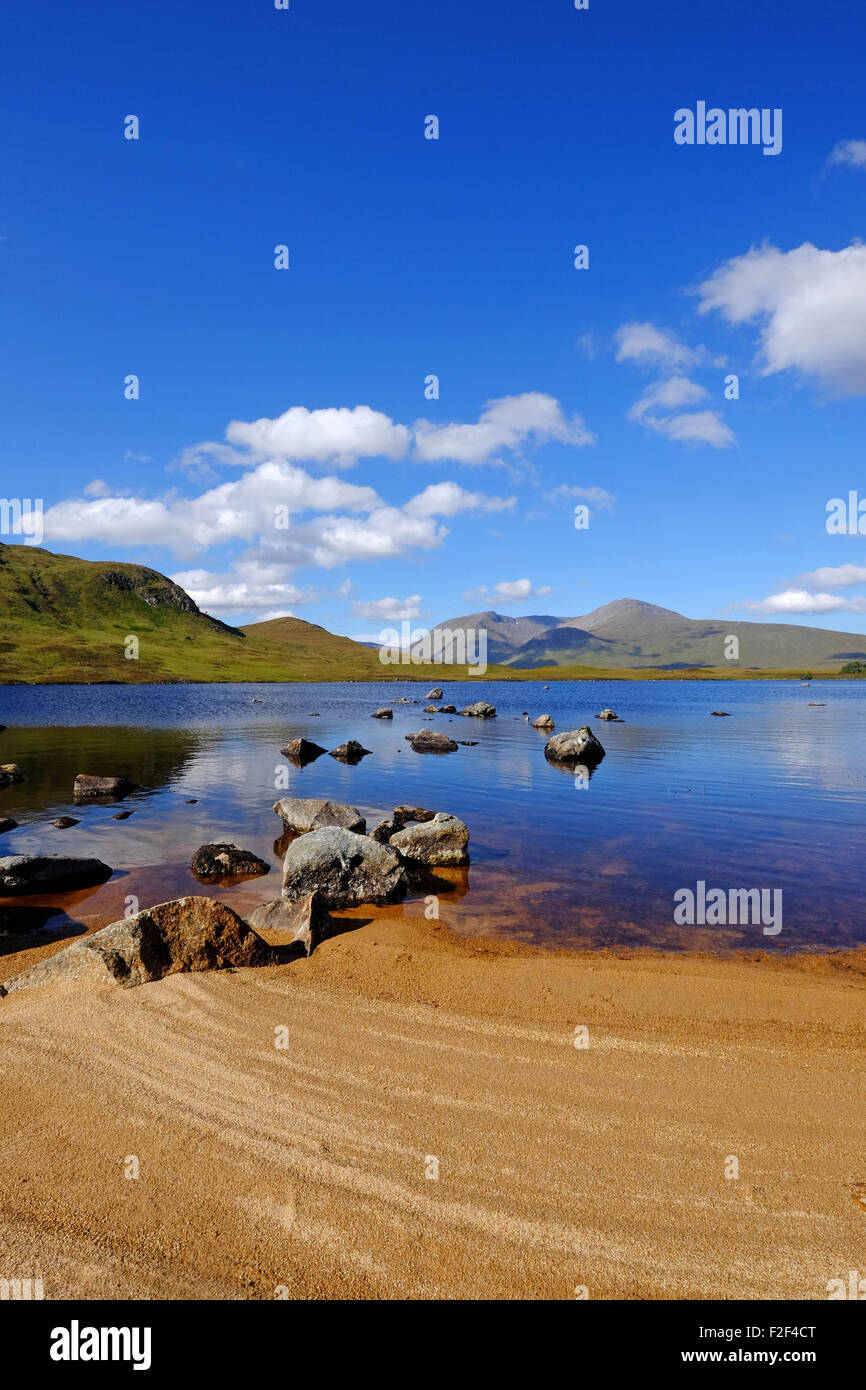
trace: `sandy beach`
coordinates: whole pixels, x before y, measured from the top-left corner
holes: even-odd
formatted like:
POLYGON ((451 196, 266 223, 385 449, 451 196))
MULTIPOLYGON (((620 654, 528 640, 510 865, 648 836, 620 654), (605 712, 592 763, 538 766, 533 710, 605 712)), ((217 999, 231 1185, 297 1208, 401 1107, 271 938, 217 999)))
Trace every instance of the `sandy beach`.
MULTIPOLYGON (((175 976, 135 989, 57 984, 0 1000, 0 1094, 4 1116, 0 1193, 0 1276, 42 1277, 46 1298, 255 1299, 571 1299, 583 1288, 591 1299, 826 1299, 826 1282, 866 1265, 866 1161, 863 1156, 865 951, 810 956, 552 952, 488 937, 468 939, 423 918, 417 905, 343 914, 347 928, 304 959, 264 969, 175 976), (588 1048, 573 1045, 579 1027, 588 1029, 588 1048)), ((3 980, 64 943, 0 957, 3 980)))

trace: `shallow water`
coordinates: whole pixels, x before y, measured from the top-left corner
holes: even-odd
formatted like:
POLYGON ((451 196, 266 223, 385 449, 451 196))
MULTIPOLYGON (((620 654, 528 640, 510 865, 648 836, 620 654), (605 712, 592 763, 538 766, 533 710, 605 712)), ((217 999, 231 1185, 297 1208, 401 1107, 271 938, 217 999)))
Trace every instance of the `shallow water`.
MULTIPOLYGON (((861 892, 866 744, 866 684, 859 682, 640 682, 498 683, 446 685, 444 700, 459 707, 484 697, 497 705, 498 717, 489 721, 423 713, 427 686, 393 681, 378 685, 0 686, 0 755, 20 765, 27 781, 0 791, 0 815, 17 818, 21 827, 0 837, 0 852, 94 854, 117 870, 111 882, 94 891, 44 901, 69 913, 57 926, 120 914, 129 895, 145 905, 187 892, 214 893, 188 871, 192 851, 209 840, 233 840, 273 863, 272 874, 219 891, 240 909, 279 894, 276 799, 280 795, 321 796, 351 802, 374 824, 400 802, 450 811, 465 820, 471 831, 471 869, 447 873, 453 888, 439 899, 442 919, 463 934, 498 932, 541 944, 786 949, 848 947, 864 940, 861 892), (702 881, 711 887, 782 890, 782 931, 769 936, 760 923, 717 928, 674 925, 674 893, 702 881), (522 712, 552 714, 558 731, 589 723, 607 751, 588 783, 544 760, 545 733, 528 726, 522 712), (129 775, 143 787, 120 804, 73 806, 71 785, 77 772, 129 775), (302 770, 289 766, 278 750, 299 734, 330 748, 355 737, 373 752, 354 767, 324 756, 302 770), (403 736, 424 726, 478 743, 446 756, 416 755, 403 736), (394 721, 371 719, 373 709, 403 694, 417 703, 394 705, 394 721), (77 816, 81 824, 61 831, 49 825, 59 815, 77 816), (609 704, 626 722, 605 723, 593 717, 609 704), (123 807, 135 813, 125 821, 112 819, 123 807), (731 711, 728 719, 712 718, 713 708, 731 711)), ((412 902, 397 910, 418 914, 424 903, 412 902)))

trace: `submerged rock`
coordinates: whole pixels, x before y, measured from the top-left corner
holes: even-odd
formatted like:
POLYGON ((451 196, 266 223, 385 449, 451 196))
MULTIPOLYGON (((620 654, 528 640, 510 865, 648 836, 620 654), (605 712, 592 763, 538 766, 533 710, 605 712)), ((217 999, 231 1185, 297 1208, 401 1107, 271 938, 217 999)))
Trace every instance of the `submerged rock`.
POLYGON ((353 764, 358 762, 365 756, 369 755, 372 751, 366 749, 358 742, 354 740, 350 740, 329 752, 331 757, 346 763, 353 764))
POLYGON ((379 719, 393 719, 393 710, 387 706, 382 706, 373 713, 372 717, 379 719))
POLYGON ((300 737, 289 742, 280 752, 295 765, 302 768, 324 754, 327 750, 310 740, 300 737))
POLYGON ((404 736, 415 752, 423 753, 446 753, 457 750, 457 743, 443 734, 426 729, 422 729, 417 733, 404 736))
POLYGON ((137 785, 124 776, 98 776, 87 774, 77 774, 74 783, 74 797, 75 801, 99 797, 120 798, 135 790, 137 785))
POLYGON ((474 740, 458 740, 458 743, 462 746, 467 746, 469 747, 478 746, 478 741, 474 740))
POLYGON ((128 810, 122 810, 114 815, 112 818, 116 820, 124 820, 130 818, 135 812, 128 810))
POLYGON ((9 935, 27 935, 42 929, 50 918, 57 914, 57 910, 52 908, 10 905, 0 905, 0 936, 9 935))
POLYGON ((469 864, 468 846, 469 832, 465 824, 456 817, 440 811, 428 821, 410 824, 391 837, 390 844, 405 856, 432 866, 443 867, 469 864))
POLYGON ((10 786, 23 783, 25 779, 18 769, 18 764, 9 764, 5 765, 0 765, 0 789, 10 786))
POLYGON ((53 821, 52 825, 57 828, 69 828, 79 824, 80 823, 79 819, 66 816, 61 816, 53 821))
POLYGON ((494 706, 488 702, 484 701, 478 701, 459 711, 460 716, 465 716, 483 718, 496 717, 496 710, 494 706))
POLYGON ((605 750, 587 725, 575 730, 567 731, 554 735, 545 746, 545 756, 550 762, 593 764, 601 760, 605 755, 605 750))
POLYGON ((0 833, 4 833, 12 830, 18 827, 18 822, 12 818, 8 817, 0 817, 0 833))
POLYGON ((365 903, 378 904, 394 903, 403 900, 409 885, 403 862, 395 850, 363 835, 336 826, 312 831, 293 842, 285 854, 282 896, 296 900, 317 889, 328 908, 350 907, 365 903))
POLYGON ((270 872, 270 865, 251 852, 232 843, 211 843, 200 847, 194 854, 191 863, 192 873, 201 880, 210 882, 232 877, 252 877, 270 872))
POLYGON ((320 894, 317 889, 294 901, 284 897, 262 905, 247 915, 246 920, 249 926, 259 931, 287 932, 291 942, 303 944, 308 956, 323 937, 327 935, 333 924, 320 894))
POLYGON ((8 896, 31 893, 45 893, 100 884, 110 878, 113 870, 101 861, 94 858, 76 858, 58 855, 33 856, 29 855, 0 857, 0 894, 8 896))
POLYGON ((715 710, 711 712, 711 716, 720 717, 730 717, 729 712, 723 711, 715 710))
POLYGON ((299 835, 325 827, 341 827, 363 835, 366 829, 366 821, 353 806, 318 798, 287 798, 277 801, 272 810, 281 817, 285 828, 293 834, 299 835))
POLYGON ((551 728, 555 727, 553 718, 548 714, 542 714, 532 721, 532 726, 538 728, 551 728))
POLYGON ((115 922, 98 932, 80 939, 50 958, 42 961, 6 983, 8 993, 57 982, 81 979, 132 987, 176 973, 266 965, 275 958, 272 949, 230 908, 210 898, 191 896, 161 904, 115 922))

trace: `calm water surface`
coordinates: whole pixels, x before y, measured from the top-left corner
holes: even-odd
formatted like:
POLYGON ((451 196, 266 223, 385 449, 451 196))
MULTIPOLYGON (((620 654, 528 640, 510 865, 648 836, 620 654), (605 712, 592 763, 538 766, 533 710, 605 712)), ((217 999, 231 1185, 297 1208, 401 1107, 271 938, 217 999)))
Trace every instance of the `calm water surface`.
MULTIPOLYGON (((498 718, 487 721, 424 713, 426 685, 385 682, 375 685, 0 686, 1 761, 20 763, 26 782, 0 791, 0 815, 17 818, 20 827, 0 837, 0 852, 94 854, 117 870, 111 882, 94 891, 38 901, 66 909, 60 925, 119 915, 129 894, 145 905, 187 892, 206 892, 188 870, 193 850, 210 840, 231 839, 274 864, 271 875, 219 891, 240 910, 279 893, 278 819, 271 808, 278 795, 320 796, 352 803, 374 824, 400 802, 451 811, 470 826, 472 866, 447 873, 452 888, 441 896, 441 917, 465 934, 497 932, 544 944, 791 949, 850 946, 865 939, 862 902, 866 684, 855 682, 687 682, 596 682, 447 685, 444 700, 459 707, 483 697, 497 705, 498 718), (673 893, 702 879, 709 887, 782 889, 784 929, 774 938, 755 926, 714 929, 673 925, 673 893), (527 725, 522 712, 552 714, 558 731, 590 723, 608 753, 586 786, 544 760, 545 734, 527 725), (77 772, 130 775, 143 788, 122 803, 135 815, 116 822, 117 805, 74 807, 71 788, 77 772), (302 770, 289 767, 278 750, 299 734, 330 748, 355 737, 373 753, 353 768, 325 756, 302 770), (426 725, 478 744, 447 756, 417 755, 403 736, 426 725), (403 694, 417 703, 394 705, 394 721, 372 720, 373 709, 403 694), (607 725, 593 717, 609 704, 626 722, 607 725), (64 814, 80 817, 80 825, 62 831, 49 823, 64 814), (729 710, 731 718, 712 718, 712 709, 729 710)), ((415 900, 394 911, 419 914, 424 904, 415 900)))

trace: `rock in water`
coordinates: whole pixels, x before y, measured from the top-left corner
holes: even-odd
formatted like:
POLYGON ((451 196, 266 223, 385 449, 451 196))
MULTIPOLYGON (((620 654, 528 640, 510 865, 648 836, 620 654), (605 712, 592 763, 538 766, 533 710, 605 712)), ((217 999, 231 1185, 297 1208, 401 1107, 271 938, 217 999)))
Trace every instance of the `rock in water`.
POLYGON ((332 921, 319 892, 313 891, 294 901, 282 897, 259 907, 247 915, 246 920, 249 926, 259 931, 273 931, 288 934, 291 942, 303 943, 307 956, 332 927, 332 921))
POLYGON ((428 821, 407 826, 391 837, 390 844, 408 858, 420 861, 428 865, 443 867, 469 864, 468 846, 469 834, 467 826, 455 816, 440 811, 428 821))
POLYGON ((423 713, 438 713, 440 712, 438 707, 434 705, 429 705, 425 707, 423 713))
POLYGON ((393 809, 393 818, 399 830, 409 822, 427 822, 433 820, 436 812, 422 808, 401 805, 393 809))
POLYGON ((601 711, 597 717, 602 720, 609 721, 618 721, 619 717, 611 708, 606 708, 601 711))
POLYGON ((213 882, 226 878, 258 876, 270 872, 270 865, 251 852, 232 843, 211 843, 201 847, 194 853, 191 864, 192 873, 202 881, 213 882))
POLYGON ((345 763, 354 764, 370 754, 371 750, 367 750, 358 742, 354 740, 350 740, 331 751, 330 756, 345 763))
POLYGON ((12 818, 6 817, 0 817, 0 833, 4 833, 12 830, 18 827, 18 822, 12 818))
POLYGON ((393 719, 393 710, 388 706, 378 708, 371 717, 379 719, 393 719))
POLYGON ((425 698, 429 700, 443 699, 443 689, 437 686, 430 690, 427 694, 425 698))
POLYGON ((81 822, 78 819, 66 816, 61 816, 52 822, 53 826, 60 829, 73 827, 81 822))
POLYGON ((293 842, 285 854, 282 896, 296 900, 318 889, 326 908, 350 907, 365 903, 382 904, 400 902, 408 891, 408 882, 403 862, 395 850, 366 836, 336 826, 312 831, 293 842))
POLYGON ((282 749, 281 753, 295 765, 302 768, 324 754, 327 750, 310 740, 300 737, 293 740, 282 749))
POLYGON ((446 753, 457 750, 457 743, 443 734, 426 729, 422 729, 417 733, 404 736, 415 752, 423 753, 446 753))
POLYGON ((445 714, 457 714, 456 706, 452 704, 443 704, 437 712, 445 714))
POLYGON ((493 705, 485 701, 479 701, 470 705, 459 711, 460 716, 466 716, 484 718, 496 717, 496 710, 493 705))
POLYGON ((91 886, 105 882, 114 871, 96 858, 78 858, 56 855, 39 856, 19 855, 0 857, 0 894, 7 896, 31 893, 49 893, 62 890, 91 886))
POLYGON ((273 807, 274 812, 280 816, 286 829, 293 834, 299 835, 326 827, 340 827, 361 834, 366 831, 366 821, 354 807, 320 798, 287 798, 280 799, 273 807))
POLYGON ((542 714, 532 721, 532 726, 538 728, 554 728, 554 719, 548 714, 542 714))
POLYGON ((24 778, 17 769, 17 764, 9 764, 0 767, 0 789, 13 785, 19 784, 24 782, 24 778))
POLYGON ((716 717, 730 717, 729 712, 714 710, 710 714, 716 717))
POLYGON ((158 905, 111 924, 99 932, 82 938, 52 957, 42 961, 6 983, 7 992, 81 978, 132 987, 176 973, 265 965, 274 958, 272 949, 230 908, 210 898, 190 896, 158 905))
POLYGON ((593 764, 599 762, 605 755, 604 749, 587 725, 581 728, 557 734, 550 738, 545 746, 545 756, 550 762, 593 764))
POLYGON ((49 919, 57 914, 57 908, 0 905, 0 935, 28 935, 41 930, 49 919))
POLYGON ((100 797, 119 798, 136 789, 136 784, 122 776, 115 776, 105 777, 86 774, 77 774, 74 783, 74 797, 75 801, 100 797))

